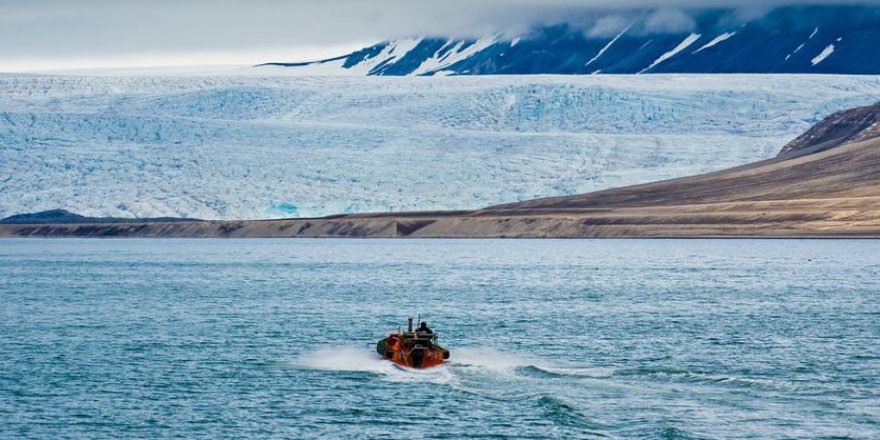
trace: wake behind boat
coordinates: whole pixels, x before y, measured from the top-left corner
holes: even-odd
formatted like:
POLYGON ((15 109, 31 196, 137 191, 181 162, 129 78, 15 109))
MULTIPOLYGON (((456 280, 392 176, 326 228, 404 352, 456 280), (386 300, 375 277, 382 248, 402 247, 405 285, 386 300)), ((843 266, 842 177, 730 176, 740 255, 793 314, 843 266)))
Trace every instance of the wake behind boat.
POLYGON ((428 327, 426 322, 420 321, 418 329, 413 332, 413 318, 407 318, 407 332, 399 331, 391 333, 377 343, 377 351, 382 357, 402 366, 420 369, 441 365, 445 360, 449 359, 450 353, 447 349, 437 344, 438 336, 428 327))

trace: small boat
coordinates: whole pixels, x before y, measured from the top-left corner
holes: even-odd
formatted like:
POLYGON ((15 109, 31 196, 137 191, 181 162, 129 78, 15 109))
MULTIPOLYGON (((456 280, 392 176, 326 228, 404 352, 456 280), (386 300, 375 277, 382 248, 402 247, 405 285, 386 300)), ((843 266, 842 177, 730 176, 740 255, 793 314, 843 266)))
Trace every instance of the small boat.
POLYGON ((398 365, 419 369, 428 368, 440 365, 449 358, 451 352, 437 344, 437 335, 427 328, 427 323, 420 322, 419 328, 413 331, 413 318, 408 318, 406 333, 400 330, 391 333, 377 343, 377 351, 383 358, 388 359, 398 365))

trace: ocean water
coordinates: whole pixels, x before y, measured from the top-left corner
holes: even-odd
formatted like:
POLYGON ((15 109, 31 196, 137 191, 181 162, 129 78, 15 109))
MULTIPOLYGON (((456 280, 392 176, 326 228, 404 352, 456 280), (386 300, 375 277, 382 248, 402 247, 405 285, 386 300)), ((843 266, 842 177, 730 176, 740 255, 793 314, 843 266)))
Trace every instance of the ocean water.
POLYGON ((877 241, 817 240, 271 240, 0 239, 0 438, 13 438, 503 438, 880 438, 880 248, 877 241), (417 313, 429 322, 453 355, 447 365, 427 371, 406 371, 376 357, 375 341, 417 313))

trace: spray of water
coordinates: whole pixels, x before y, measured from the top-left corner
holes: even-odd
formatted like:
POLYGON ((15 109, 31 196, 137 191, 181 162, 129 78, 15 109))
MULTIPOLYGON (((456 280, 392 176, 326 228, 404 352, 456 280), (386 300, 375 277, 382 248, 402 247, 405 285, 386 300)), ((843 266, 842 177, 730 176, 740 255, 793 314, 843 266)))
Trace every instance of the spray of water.
POLYGON ((554 375, 596 377, 607 377, 611 373, 601 368, 561 366, 551 362, 532 358, 519 354, 505 352, 486 347, 467 347, 452 349, 452 359, 446 364, 432 369, 419 370, 399 366, 362 347, 343 346, 331 348, 320 348, 309 352, 295 359, 292 364, 298 368, 329 371, 373 373, 380 376, 385 380, 396 382, 410 382, 457 383, 461 380, 474 379, 488 375, 500 379, 505 377, 509 380, 529 380, 549 374, 554 375))
POLYGON ((341 346, 343 347, 323 348, 313 350, 299 357, 292 362, 295 366, 308 369, 332 371, 343 371, 384 373, 392 369, 388 362, 381 359, 378 355, 363 348, 341 346))
POLYGON ((503 352, 491 348, 473 347, 466 347, 455 350, 452 354, 453 363, 459 365, 477 367, 494 371, 509 371, 521 367, 532 365, 540 365, 539 361, 522 356, 503 352))
POLYGON ((442 366, 424 370, 413 369, 399 366, 363 348, 345 346, 332 348, 320 348, 299 357, 293 361, 293 365, 300 368, 329 371, 365 372, 380 375, 386 380, 398 382, 405 382, 409 381, 447 383, 452 380, 452 373, 446 366, 442 366))

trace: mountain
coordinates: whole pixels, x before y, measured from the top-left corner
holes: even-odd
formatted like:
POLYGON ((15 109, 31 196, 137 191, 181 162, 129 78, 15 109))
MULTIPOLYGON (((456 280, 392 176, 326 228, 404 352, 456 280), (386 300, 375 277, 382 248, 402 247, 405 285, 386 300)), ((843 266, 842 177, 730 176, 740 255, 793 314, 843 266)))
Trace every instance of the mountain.
POLYGON ((880 104, 836 114, 819 123, 810 131, 815 134, 812 141, 799 141, 777 157, 712 173, 578 195, 548 198, 498 205, 474 211, 357 214, 314 219, 290 220, 193 222, 155 224, 133 223, 101 226, 75 225, 0 225, 0 236, 123 236, 174 237, 554 237, 562 238, 611 237, 880 237, 880 133, 870 126, 851 131, 852 121, 863 120, 868 112, 880 119, 880 104), (854 141, 829 147, 842 131, 854 141))
POLYGON ((778 7, 758 16, 749 16, 739 9, 717 9, 690 11, 669 10, 617 12, 594 16, 577 25, 565 24, 538 27, 527 33, 516 37, 489 36, 478 39, 464 39, 429 37, 386 41, 344 56, 308 63, 271 62, 257 66, 255 70, 284 68, 283 72, 299 75, 377 75, 382 76, 427 75, 569 74, 698 73, 811 73, 834 74, 880 74, 880 57, 874 56, 880 46, 880 7, 852 5, 778 7))
POLYGON ((785 158, 797 157, 830 149, 848 143, 857 142, 880 137, 880 103, 872 105, 843 111, 834 114, 814 126, 808 131, 785 146, 780 153, 778 157, 785 158))

